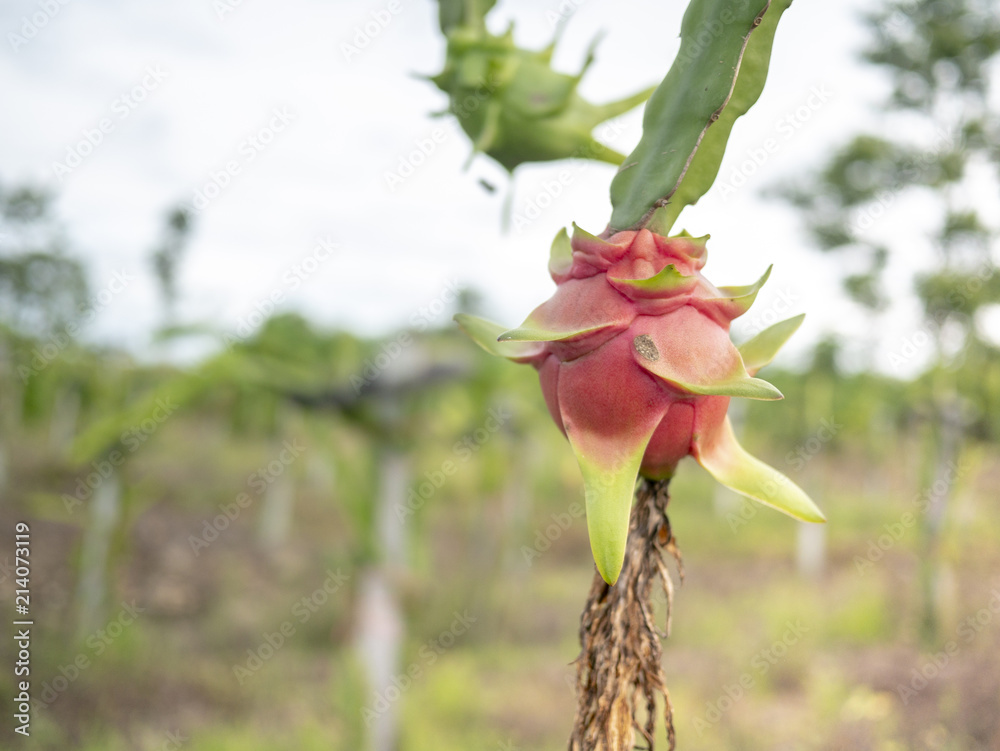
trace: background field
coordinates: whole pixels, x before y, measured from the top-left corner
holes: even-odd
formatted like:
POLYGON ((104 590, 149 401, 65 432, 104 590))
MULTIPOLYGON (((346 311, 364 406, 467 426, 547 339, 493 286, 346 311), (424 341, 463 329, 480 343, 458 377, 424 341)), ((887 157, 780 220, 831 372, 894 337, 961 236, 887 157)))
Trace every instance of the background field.
MULTIPOLYGON (((97 627, 81 625, 83 549, 93 536, 93 503, 72 504, 75 481, 88 472, 52 451, 52 422, 27 425, 9 451, 2 528, 26 519, 32 527, 35 634, 32 669, 34 697, 50 703, 36 713, 29 748, 150 749, 360 748, 369 711, 399 710, 400 749, 561 748, 571 722, 577 619, 593 571, 574 460, 543 410, 531 372, 475 355, 469 361, 489 383, 477 403, 462 380, 433 389, 413 402, 395 452, 410 472, 396 506, 408 553, 402 562, 378 564, 366 515, 387 460, 382 440, 341 416, 285 407, 280 433, 222 419, 221 407, 177 411, 161 422, 118 473, 125 501, 108 537, 97 627), (362 629, 385 629, 384 621, 360 608, 365 581, 379 567, 398 601, 404 630, 395 686, 376 692, 366 685, 356 646, 362 629), (481 427, 489 409, 511 418, 464 461, 454 445, 481 427), (406 506, 406 495, 450 459, 458 469, 424 504, 406 506), (295 498, 280 540, 266 532, 279 485, 295 498), (285 441, 302 450, 278 473, 266 469, 285 441), (255 474, 273 480, 259 496, 249 484, 255 474), (240 510, 230 523, 219 513, 226 505, 240 510), (245 509, 233 505, 240 491, 252 497, 245 509), (87 667, 71 668, 81 654, 87 667)), ((973 445, 960 457, 933 599, 941 620, 934 638, 921 640, 924 599, 919 585, 922 560, 922 430, 904 401, 913 386, 873 380, 865 392, 874 410, 848 396, 855 379, 777 372, 771 376, 790 398, 749 411, 745 442, 811 491, 829 517, 821 571, 797 566, 797 523, 724 493, 692 462, 673 483, 672 521, 686 558, 665 662, 683 748, 990 749, 1000 746, 1000 529, 996 509, 1000 462, 990 445, 973 445), (833 388, 821 409, 794 396, 826 378, 833 388)), ((170 379, 163 372, 143 375, 153 393, 170 379)), ((450 333, 431 337, 459 352, 465 345, 450 333)), ((9 714, 3 718, 4 744, 15 742, 9 714)), ((5 568, 4 601, 12 595, 13 577, 5 568)), ((10 671, 4 672, 4 694, 14 697, 10 671)), ((14 661, 9 640, 2 652, 5 665, 14 661)), ((100 380, 124 376, 102 370, 100 380)))

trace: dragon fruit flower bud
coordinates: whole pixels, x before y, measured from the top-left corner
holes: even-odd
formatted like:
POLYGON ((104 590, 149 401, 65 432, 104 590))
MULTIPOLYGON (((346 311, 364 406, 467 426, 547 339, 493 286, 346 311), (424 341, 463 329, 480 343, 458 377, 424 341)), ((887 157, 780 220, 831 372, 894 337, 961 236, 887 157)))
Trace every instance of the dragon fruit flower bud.
POLYGON ((660 213, 655 213, 644 229, 618 232, 603 240, 576 227, 571 240, 563 229, 553 243, 549 269, 557 287, 555 294, 531 313, 520 327, 511 330, 469 315, 455 316, 462 328, 487 351, 535 366, 548 409, 574 450, 583 475, 589 536, 598 571, 609 584, 616 582, 624 557, 631 504, 637 475, 658 481, 672 476, 680 460, 690 454, 723 485, 802 520, 820 522, 826 519, 805 493, 786 476, 747 454, 737 442, 726 413, 731 396, 774 401, 783 397, 773 385, 752 376, 774 356, 801 323, 803 315, 775 324, 738 349, 729 338, 730 321, 748 311, 771 269, 754 284, 743 287, 716 287, 700 273, 706 262, 706 239, 685 234, 668 238, 655 232, 660 213))

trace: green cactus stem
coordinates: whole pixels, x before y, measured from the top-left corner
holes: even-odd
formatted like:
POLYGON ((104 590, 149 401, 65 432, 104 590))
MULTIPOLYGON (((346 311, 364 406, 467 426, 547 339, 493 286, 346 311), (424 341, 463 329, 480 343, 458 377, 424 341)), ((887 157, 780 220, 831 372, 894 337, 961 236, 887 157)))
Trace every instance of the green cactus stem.
POLYGON ((682 23, 680 51, 666 77, 653 94, 644 111, 642 140, 622 164, 611 186, 613 209, 609 232, 642 226, 656 206, 668 206, 657 231, 665 236, 684 207, 696 203, 715 180, 734 122, 758 100, 767 76, 774 35, 779 19, 792 0, 748 1, 702 0, 690 2, 682 23))
POLYGON ((647 100, 653 89, 649 88, 615 101, 599 105, 587 101, 578 93, 578 86, 594 58, 595 39, 580 71, 575 74, 560 73, 550 67, 555 41, 543 50, 526 50, 515 45, 512 27, 500 36, 490 35, 482 21, 483 11, 466 11, 464 23, 458 23, 459 10, 442 6, 442 26, 447 36, 447 50, 444 70, 429 79, 449 96, 449 106, 445 113, 453 114, 473 144, 474 153, 485 153, 511 172, 523 163, 575 158, 598 160, 618 166, 624 158, 622 154, 595 139, 592 134, 597 126, 630 110, 647 100))

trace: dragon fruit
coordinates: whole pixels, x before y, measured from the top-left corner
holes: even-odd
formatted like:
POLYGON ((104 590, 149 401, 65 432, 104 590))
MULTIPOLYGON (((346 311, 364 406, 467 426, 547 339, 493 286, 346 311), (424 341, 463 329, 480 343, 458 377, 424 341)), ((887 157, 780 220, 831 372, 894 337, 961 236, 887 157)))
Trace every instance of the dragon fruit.
POLYGON ((695 238, 685 233, 670 237, 657 234, 668 218, 661 207, 640 230, 620 231, 603 240, 576 227, 571 240, 564 228, 553 242, 549 270, 558 288, 552 298, 535 309, 520 327, 510 330, 479 318, 461 314, 455 318, 466 332, 487 351, 537 368, 547 408, 574 450, 583 475, 589 536, 598 571, 610 585, 616 581, 624 558, 630 511, 637 475, 655 480, 670 479, 681 459, 690 454, 723 485, 802 520, 820 522, 826 519, 805 493, 786 476, 749 455, 738 444, 726 413, 731 396, 775 401, 783 396, 772 384, 754 377, 799 326, 803 315, 775 324, 738 349, 729 338, 730 321, 748 311, 771 269, 754 284, 743 287, 714 287, 700 272, 706 261, 706 237, 695 238))

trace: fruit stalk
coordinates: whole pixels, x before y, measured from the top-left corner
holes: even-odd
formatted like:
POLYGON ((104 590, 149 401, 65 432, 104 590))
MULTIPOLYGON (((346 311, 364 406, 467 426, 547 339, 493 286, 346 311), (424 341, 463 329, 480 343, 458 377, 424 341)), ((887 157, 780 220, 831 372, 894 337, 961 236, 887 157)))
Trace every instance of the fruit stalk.
POLYGON ((673 711, 661 662, 662 655, 661 638, 669 635, 674 586, 665 560, 668 554, 675 559, 683 582, 683 565, 667 514, 669 480, 657 481, 643 480, 639 486, 630 519, 627 549, 621 574, 616 585, 609 585, 599 574, 595 574, 580 624, 581 653, 577 659, 577 708, 568 751, 626 751, 635 747, 637 732, 646 743, 641 746, 653 750, 658 701, 662 701, 669 750, 675 748, 673 711), (657 588, 657 578, 666 600, 666 626, 662 633, 656 626, 653 598, 657 588))

